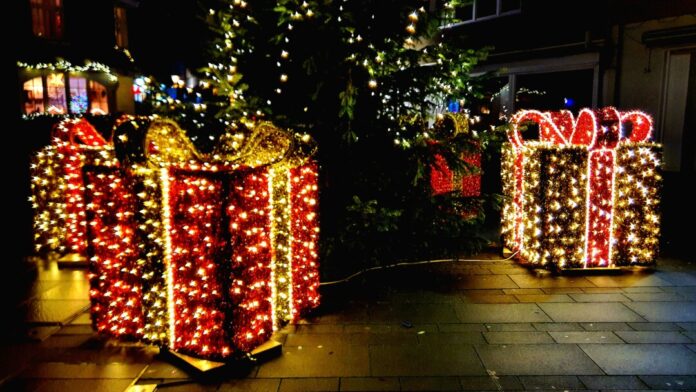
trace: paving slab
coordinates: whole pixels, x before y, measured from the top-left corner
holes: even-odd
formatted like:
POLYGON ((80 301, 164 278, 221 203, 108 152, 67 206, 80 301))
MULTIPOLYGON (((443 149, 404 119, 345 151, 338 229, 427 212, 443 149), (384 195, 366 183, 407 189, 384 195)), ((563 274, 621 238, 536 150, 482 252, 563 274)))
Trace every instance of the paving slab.
POLYGON ((495 289, 518 288, 520 287, 516 283, 511 277, 519 276, 517 275, 464 275, 455 284, 458 289, 495 289))
POLYGON ((579 376, 580 379, 587 388, 601 390, 614 390, 618 389, 633 390, 650 389, 638 377, 634 376, 579 376))
POLYGON ((483 332, 487 330, 484 324, 476 323, 458 323, 456 324, 438 324, 438 331, 448 333, 465 332, 476 331, 483 332))
POLYGON ((516 296, 511 295, 479 294, 463 294, 461 298, 463 302, 468 303, 517 303, 519 302, 516 296))
POLYGON ((631 300, 629 298, 620 293, 572 293, 568 294, 574 301, 579 302, 627 302, 631 300))
POLYGON ((682 272, 662 271, 658 271, 656 274, 659 278, 666 281, 670 283, 674 286, 696 286, 696 273, 692 272, 682 272))
POLYGON ((636 330, 641 331, 681 331, 682 329, 678 324, 674 323, 649 322, 648 322, 637 322, 633 323, 628 323, 630 327, 636 330))
POLYGON ((518 301, 522 303, 532 303, 555 302, 574 302, 572 298, 565 294, 526 294, 524 295, 515 295, 518 301))
POLYGON ((556 322, 627 322, 646 321, 622 303, 543 303, 538 306, 556 322))
POLYGON ((533 331, 535 332, 486 332, 483 334, 486 340, 490 344, 529 344, 552 343, 555 342, 547 332, 533 331))
POLYGON ((457 391, 461 390, 460 380, 456 377, 400 377, 401 391, 457 391))
POLYGON ((131 384, 131 380, 95 379, 18 379, 11 381, 7 384, 3 386, 4 390, 17 392, 18 391, 53 392, 78 391, 101 392, 123 392, 131 384))
POLYGON ((340 378, 340 391, 396 391, 400 390, 400 383, 398 378, 394 377, 358 377, 354 378, 340 378))
POLYGON ((89 293, 90 289, 88 281, 70 281, 68 282, 61 283, 54 287, 41 293, 37 297, 38 299, 47 300, 90 300, 89 293))
POLYGON ((110 364, 102 365, 87 363, 74 364, 54 362, 46 362, 44 363, 38 363, 28 368, 20 374, 20 378, 64 379, 135 379, 146 366, 145 364, 110 364))
POLYGON ((523 275, 510 275, 510 278, 521 288, 540 288, 547 289, 570 288, 595 287, 595 285, 591 281, 584 277, 578 277, 556 276, 550 274, 545 276, 523 275))
POLYGON ((459 304, 455 306, 456 314, 460 322, 467 323, 504 323, 547 322, 552 320, 535 304, 459 304))
POLYGON ((332 347, 299 347, 285 346, 282 356, 261 364, 257 376, 263 378, 312 377, 358 377, 370 375, 368 346, 355 346, 342 344, 332 347))
POLYGON ((281 380, 278 392, 299 392, 330 391, 339 391, 339 378, 287 378, 281 380))
POLYGON ((581 343, 593 343, 597 344, 616 343, 623 343, 623 341, 615 334, 609 331, 601 331, 593 332, 585 331, 581 332, 577 331, 570 331, 568 332, 549 332, 549 333, 557 343, 562 343, 566 344, 570 343, 574 344, 581 343))
POLYGON ((529 323, 496 323, 494 324, 485 324, 484 326, 486 331, 497 332, 504 332, 511 331, 509 332, 523 331, 527 331, 531 332, 536 331, 536 329, 533 324, 529 323))
POLYGON ((417 333, 414 329, 408 332, 396 333, 355 333, 333 334, 288 334, 285 345, 289 346, 316 347, 331 347, 344 344, 362 346, 366 346, 370 344, 410 344, 414 345, 418 343, 417 333))
POLYGON ((629 298, 633 301, 640 302, 678 302, 687 300, 685 297, 676 293, 666 293, 625 293, 624 295, 629 298))
POLYGON ((662 389, 685 390, 692 390, 696 389, 696 376, 641 376, 640 379, 652 389, 662 389))
POLYGON ((558 390, 581 389, 585 389, 585 387, 578 377, 574 376, 520 376, 519 379, 526 390, 558 390))
POLYGON ((483 375, 485 372, 472 345, 434 345, 400 346, 370 346, 370 367, 372 376, 401 376, 405 375, 418 376, 445 376, 468 375, 483 375))
POLYGON ((580 348, 608 375, 692 375, 696 367, 696 354, 683 345, 671 344, 581 344, 580 348))
POLYGON ((633 302, 625 304, 630 308, 650 322, 696 322, 696 302, 633 302))
POLYGON ((19 312, 25 316, 24 321, 30 324, 47 325, 57 325, 66 323, 84 311, 89 305, 89 300, 42 300, 36 299, 30 301, 21 308, 19 312))
POLYGON ((437 303, 439 304, 379 304, 370 306, 369 311, 369 318, 371 322, 388 323, 393 323, 397 325, 406 320, 412 323, 454 323, 459 321, 454 310, 454 305, 437 303))
POLYGON ((628 273, 623 275, 609 276, 590 276, 586 278, 597 287, 620 287, 624 288, 628 287, 647 286, 659 287, 664 286, 673 286, 673 284, 660 278, 654 274, 646 273, 637 273, 628 273))
POLYGON ((486 342, 481 332, 473 331, 465 331, 467 332, 447 333, 442 332, 438 333, 424 333, 418 335, 418 340, 420 344, 433 344, 438 345, 461 344, 482 344, 486 342))
POLYGON ((627 343, 643 344, 646 343, 692 343, 691 339, 682 333, 674 331, 616 331, 615 333, 623 340, 627 343))
POLYGON ((277 391, 280 385, 281 379, 250 379, 227 380, 220 385, 218 392, 260 392, 277 391))
POLYGON ((579 323, 534 323, 533 325, 536 330, 543 331, 585 331, 579 323))
POLYGON ((489 376, 470 376, 460 377, 461 385, 463 390, 468 391, 470 390, 477 391, 485 390, 498 391, 521 390, 525 388, 516 376, 498 376, 494 374, 490 374, 489 376))
POLYGON ((588 331, 609 331, 628 330, 630 331, 635 330, 628 323, 612 322, 591 322, 587 323, 579 323, 583 328, 588 331))
POLYGON ((476 349, 487 370, 499 375, 600 375, 605 373, 577 346, 570 344, 542 344, 540 345, 477 345, 476 349))

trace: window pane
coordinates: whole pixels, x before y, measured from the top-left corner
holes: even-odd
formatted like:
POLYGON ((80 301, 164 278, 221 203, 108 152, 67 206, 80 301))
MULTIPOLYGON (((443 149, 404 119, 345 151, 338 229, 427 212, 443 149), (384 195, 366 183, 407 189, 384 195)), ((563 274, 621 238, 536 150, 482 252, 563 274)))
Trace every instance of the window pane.
POLYGON ((115 31, 116 45, 121 48, 127 48, 128 46, 127 21, 126 16, 126 12, 125 8, 121 7, 114 7, 115 27, 115 31))
POLYGON ((461 6, 456 9, 456 18, 462 21, 468 21, 473 20, 473 2, 470 4, 461 6))
POLYGON ((106 87, 99 83, 95 81, 90 80, 89 83, 90 111, 91 114, 109 114, 108 99, 108 93, 106 87))
POLYGON ((24 97, 24 110, 25 114, 40 113, 44 112, 44 105, 43 86, 41 77, 36 77, 29 80, 24 83, 23 91, 24 97))
POLYGON ((568 71, 538 74, 521 75, 517 76, 516 109, 556 110, 567 109, 576 112, 583 107, 592 107, 592 99, 594 72, 591 68, 586 70, 568 71))
POLYGON ((46 111, 50 114, 62 114, 66 113, 66 103, 65 86, 64 75, 59 73, 48 75, 47 80, 48 107, 46 111))
POLYGON ((520 10, 521 6, 521 0, 501 0, 501 9, 500 11, 501 13, 513 11, 520 10))
POLYGON ((32 17, 32 31, 36 36, 57 39, 62 37, 63 27, 63 0, 30 0, 31 13, 32 17))
POLYGON ((70 109, 71 113, 85 113, 88 108, 88 101, 86 83, 86 78, 70 76, 70 109))
POLYGON ((496 15, 497 11, 497 0, 476 0, 476 19, 488 16, 496 15))

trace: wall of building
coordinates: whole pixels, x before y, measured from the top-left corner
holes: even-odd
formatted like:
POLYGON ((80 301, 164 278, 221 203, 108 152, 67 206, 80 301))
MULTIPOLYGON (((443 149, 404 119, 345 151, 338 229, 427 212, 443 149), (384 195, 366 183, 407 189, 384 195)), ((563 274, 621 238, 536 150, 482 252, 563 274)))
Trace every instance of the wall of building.
POLYGON ((660 111, 666 53, 669 48, 661 47, 648 48, 641 41, 643 33, 650 31, 696 24, 696 15, 685 15, 684 16, 674 17, 648 21, 626 25, 624 29, 623 50, 621 73, 621 82, 620 103, 622 107, 636 107, 657 115, 660 111))
POLYGON ((116 107, 112 112, 122 112, 128 114, 135 114, 135 106, 134 97, 132 89, 133 83, 133 77, 120 75, 118 77, 118 86, 116 90, 116 107))

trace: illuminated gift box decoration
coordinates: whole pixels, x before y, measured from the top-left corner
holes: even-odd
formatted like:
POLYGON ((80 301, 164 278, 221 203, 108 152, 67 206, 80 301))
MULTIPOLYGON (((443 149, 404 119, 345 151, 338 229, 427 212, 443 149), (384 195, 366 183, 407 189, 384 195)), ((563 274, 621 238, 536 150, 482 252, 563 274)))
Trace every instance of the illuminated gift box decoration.
POLYGON ((502 234, 504 242, 508 248, 519 252, 521 259, 532 264, 551 265, 561 268, 606 268, 610 267, 655 264, 659 248, 659 196, 661 185, 660 163, 661 145, 649 141, 652 131, 652 119, 642 112, 620 112, 610 107, 594 111, 584 108, 575 119, 570 111, 553 112, 521 111, 514 116, 508 136, 510 141, 503 147, 502 166, 503 193, 507 196, 502 215, 502 234), (539 124, 539 141, 523 141, 520 126, 529 122, 539 124))
POLYGON ((34 210, 33 228, 34 232, 34 244, 36 252, 57 252, 61 254, 71 253, 84 256, 86 249, 86 238, 85 211, 83 199, 83 180, 81 170, 84 164, 95 165, 110 165, 115 164, 112 145, 86 119, 64 119, 53 127, 50 145, 41 150, 34 156, 31 166, 31 199, 34 210))
POLYGON ((115 186, 107 179, 118 174, 86 170, 90 215, 90 241, 96 244, 111 243, 105 247, 92 246, 92 317, 97 330, 115 337, 148 341, 179 352, 207 358, 221 359, 247 352, 270 338, 276 326, 296 319, 318 305, 318 272, 316 243, 318 239, 317 194, 317 167, 311 160, 314 149, 308 136, 296 135, 263 122, 225 136, 212 154, 200 154, 174 122, 163 120, 148 121, 136 120, 121 125, 117 131, 116 148, 129 188, 119 210, 106 198, 99 200, 115 186), (115 291, 125 291, 133 297, 120 303, 107 300, 115 291), (112 227, 99 228, 106 220, 112 227), (123 233, 121 238, 115 238, 113 233, 123 233))
MULTIPOLYGON (((446 160, 441 154, 435 154, 435 162, 430 169, 430 178, 432 195, 449 194, 453 193, 459 196, 470 197, 476 197, 480 196, 481 190, 481 151, 466 153, 462 155, 461 160, 465 162, 468 170, 464 170, 457 168, 451 169, 446 160)), ((442 135, 448 135, 450 139, 458 135, 469 135, 469 121, 468 116, 460 113, 448 113, 439 115, 434 125, 434 132, 438 133, 442 135)), ((477 144, 475 150, 479 150, 477 144)))

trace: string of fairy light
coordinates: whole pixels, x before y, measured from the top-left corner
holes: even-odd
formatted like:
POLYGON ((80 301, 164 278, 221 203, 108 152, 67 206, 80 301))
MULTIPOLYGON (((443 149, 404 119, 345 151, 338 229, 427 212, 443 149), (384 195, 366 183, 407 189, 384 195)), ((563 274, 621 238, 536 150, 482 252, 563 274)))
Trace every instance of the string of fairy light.
POLYGON ((542 265, 556 265, 562 268, 603 268, 626 265, 651 264, 656 261, 659 243, 659 191, 661 186, 660 163, 661 145, 648 142, 652 132, 652 119, 642 112, 620 112, 614 108, 609 107, 594 111, 584 108, 575 119, 570 112, 543 113, 536 111, 521 111, 514 116, 508 144, 503 149, 502 164, 503 193, 509 196, 502 211, 502 235, 507 246, 520 252, 521 257, 530 263, 542 265), (540 132, 539 141, 523 141, 520 127, 529 122, 538 124, 540 132))
MULTIPOLYGON (((84 147, 71 149, 80 172, 84 173, 84 203, 74 205, 81 210, 88 243, 84 250, 90 261, 90 294, 94 324, 99 332, 113 337, 140 340, 164 346, 176 351, 207 358, 225 358, 247 352, 268 339, 275 329, 288 322, 296 320, 318 304, 318 269, 317 166, 310 160, 315 150, 309 137, 277 128, 268 123, 248 123, 249 129, 240 129, 223 137, 212 154, 199 153, 179 127, 171 121, 154 119, 127 119, 119 121, 115 137, 115 148, 99 146, 106 158, 83 160, 84 147)), ((85 120, 66 120, 63 125, 71 146, 91 139, 78 137, 88 128, 85 120)), ((56 172, 44 171, 40 177, 73 179, 62 164, 55 164, 56 172)), ((48 204, 37 205, 37 216, 43 216, 40 210, 55 207, 48 204)), ((55 194, 70 195, 60 187, 55 194)), ((57 212, 64 215, 64 206, 57 212)))

